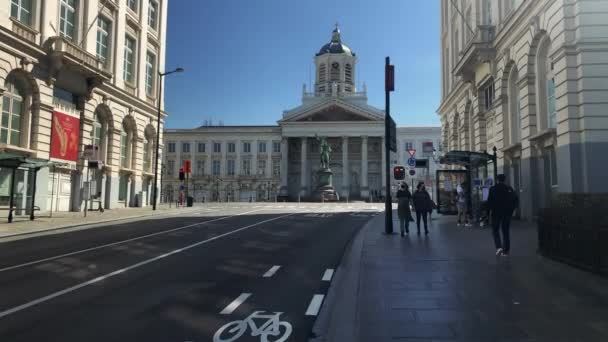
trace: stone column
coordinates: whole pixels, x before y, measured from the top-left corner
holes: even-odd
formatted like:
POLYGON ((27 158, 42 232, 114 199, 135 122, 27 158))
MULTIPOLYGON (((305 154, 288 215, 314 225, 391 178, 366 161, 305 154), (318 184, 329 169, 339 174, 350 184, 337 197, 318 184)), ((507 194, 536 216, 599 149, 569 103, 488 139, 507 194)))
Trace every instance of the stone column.
POLYGON ((281 159, 280 166, 281 164, 280 173, 281 184, 280 193, 281 196, 288 196, 288 142, 288 138, 283 137, 281 141, 281 159))
POLYGON ((368 136, 362 136, 361 157, 361 196, 363 200, 369 197, 368 176, 368 136))
POLYGON ((235 149, 236 153, 235 162, 235 177, 239 176, 241 172, 241 157, 242 141, 238 140, 234 143, 236 144, 235 149))
POLYGON ((386 162, 386 158, 385 153, 386 155, 385 137, 382 137, 381 140, 382 161, 381 164, 381 186, 380 188, 383 193, 386 191, 386 162))
POLYGON ((301 197, 305 197, 307 193, 307 177, 308 179, 307 170, 307 137, 302 137, 301 140, 301 186, 300 195, 301 197))
POLYGON ((273 178, 272 171, 272 160, 273 140, 271 139, 266 142, 266 153, 267 151, 266 160, 266 171, 265 169, 266 174, 266 178, 271 179, 273 178))
POLYGON ((258 169, 258 140, 253 140, 251 144, 252 163, 251 168, 252 166, 251 174, 254 175, 254 178, 256 181, 259 180, 258 169))
POLYGON ((348 137, 344 136, 342 139, 342 190, 341 197, 348 196, 349 194, 349 174, 348 151, 348 137))
POLYGON ((196 141, 192 141, 191 143, 191 147, 190 151, 191 155, 191 167, 192 171, 191 178, 193 178, 194 177, 197 165, 196 164, 196 158, 197 148, 196 141))

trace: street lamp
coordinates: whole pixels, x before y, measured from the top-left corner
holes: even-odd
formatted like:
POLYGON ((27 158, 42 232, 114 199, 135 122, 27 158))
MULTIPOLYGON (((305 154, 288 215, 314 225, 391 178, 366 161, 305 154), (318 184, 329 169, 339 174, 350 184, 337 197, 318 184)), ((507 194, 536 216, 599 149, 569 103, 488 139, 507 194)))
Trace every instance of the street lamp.
POLYGON ((155 153, 154 181, 153 210, 156 210, 157 206, 158 188, 157 179, 158 181, 158 167, 160 135, 161 104, 162 100, 162 78, 167 75, 174 73, 180 73, 184 71, 184 69, 178 66, 175 70, 163 73, 158 72, 159 80, 159 84, 157 120, 156 140, 155 153))

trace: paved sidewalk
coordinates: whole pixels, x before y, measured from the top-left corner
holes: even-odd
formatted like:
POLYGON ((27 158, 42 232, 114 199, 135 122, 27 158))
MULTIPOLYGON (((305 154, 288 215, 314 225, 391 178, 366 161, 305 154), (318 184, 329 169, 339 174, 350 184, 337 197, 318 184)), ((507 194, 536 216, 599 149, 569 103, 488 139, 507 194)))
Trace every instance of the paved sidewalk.
POLYGON ((314 331, 319 336, 313 341, 386 341, 419 342, 442 341, 477 342, 504 341, 591 342, 608 341, 608 280, 544 258, 536 254, 536 229, 534 225, 514 222, 512 230, 512 249, 510 258, 496 257, 490 229, 457 227, 453 217, 440 217, 433 221, 429 237, 417 236, 415 227, 410 227, 410 237, 383 234, 384 215, 378 215, 360 232, 343 258, 314 331))
POLYGON ((37 213, 34 221, 29 221, 29 215, 15 216, 13 223, 7 223, 8 211, 1 211, 2 215, 0 223, 0 238, 6 238, 15 236, 46 232, 61 229, 66 229, 74 227, 116 221, 166 215, 177 214, 183 211, 189 211, 201 209, 200 205, 190 208, 177 208, 173 204, 170 209, 168 204, 163 204, 158 206, 156 211, 153 211, 151 206, 142 208, 122 208, 107 210, 103 213, 96 211, 89 211, 86 218, 83 212, 61 212, 53 213, 52 218, 48 212, 37 213))

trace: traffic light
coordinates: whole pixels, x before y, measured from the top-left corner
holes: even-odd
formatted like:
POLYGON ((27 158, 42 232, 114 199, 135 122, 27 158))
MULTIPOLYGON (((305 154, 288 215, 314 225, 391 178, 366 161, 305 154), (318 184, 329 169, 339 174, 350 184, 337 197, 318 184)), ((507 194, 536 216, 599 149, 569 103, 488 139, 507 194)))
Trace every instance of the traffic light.
POLYGON ((395 166, 394 169, 394 179, 397 180, 401 180, 405 179, 405 168, 402 166, 395 166))
POLYGON ((185 169, 181 168, 179 170, 179 180, 183 180, 181 181, 185 180, 185 175, 184 170, 185 169))

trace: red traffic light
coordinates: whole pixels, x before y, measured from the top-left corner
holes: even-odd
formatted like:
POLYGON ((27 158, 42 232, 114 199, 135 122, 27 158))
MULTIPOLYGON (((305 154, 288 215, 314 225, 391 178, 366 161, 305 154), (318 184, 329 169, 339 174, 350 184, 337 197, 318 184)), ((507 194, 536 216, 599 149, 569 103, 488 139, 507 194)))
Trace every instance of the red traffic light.
POLYGON ((405 179, 405 168, 402 166, 395 166, 393 172, 394 170, 394 179, 397 180, 401 180, 405 179))

